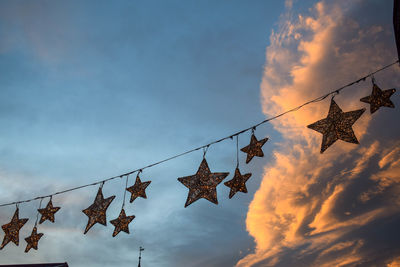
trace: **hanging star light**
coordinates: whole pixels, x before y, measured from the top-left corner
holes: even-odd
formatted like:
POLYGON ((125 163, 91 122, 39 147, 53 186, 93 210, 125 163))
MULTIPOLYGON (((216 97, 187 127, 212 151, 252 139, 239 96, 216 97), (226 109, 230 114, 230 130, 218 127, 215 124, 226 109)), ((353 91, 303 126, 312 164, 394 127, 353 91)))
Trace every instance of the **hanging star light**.
POLYGON ((251 176, 253 174, 249 173, 242 175, 240 172, 239 168, 237 167, 235 170, 234 176, 233 179, 229 180, 223 184, 230 188, 229 198, 231 199, 236 193, 236 192, 240 192, 247 193, 247 189, 246 184, 247 181, 251 176))
POLYGON ((114 225, 115 227, 114 231, 112 235, 114 237, 121 231, 123 231, 129 234, 129 224, 135 217, 134 215, 130 216, 126 216, 125 210, 122 207, 122 209, 118 217, 118 218, 115 219, 110 221, 110 223, 114 225))
POLYGON ((18 246, 19 244, 19 232, 20 230, 28 220, 27 218, 21 219, 19 219, 19 208, 17 207, 13 216, 11 220, 8 224, 2 225, 2 228, 5 233, 5 235, 2 243, 0 247, 0 249, 2 249, 11 241, 18 246))
POLYGON ((37 227, 35 226, 32 231, 31 235, 29 237, 25 238, 25 240, 27 243, 26 250, 25 248, 25 253, 30 252, 28 251, 32 248, 36 250, 38 249, 38 242, 43 235, 43 233, 37 233, 37 227))
POLYGON ((252 160, 254 156, 261 157, 265 156, 262 150, 262 146, 268 141, 268 138, 264 138, 264 139, 258 141, 253 132, 251 137, 250 144, 247 146, 240 149, 242 152, 247 153, 246 163, 248 163, 252 160))
POLYGON ((381 90, 373 81, 373 87, 371 95, 361 98, 360 101, 366 103, 370 104, 370 113, 372 114, 377 111, 380 107, 388 107, 393 108, 395 107, 393 103, 390 99, 390 98, 396 91, 396 89, 394 88, 386 90, 381 90))
POLYGON ((216 188, 217 185, 222 182, 223 179, 229 175, 229 172, 217 173, 211 173, 207 162, 204 157, 196 174, 191 176, 181 177, 177 179, 190 190, 189 191, 185 206, 186 207, 201 198, 206 199, 215 204, 218 204, 216 188))
POLYGON ((322 153, 330 146, 339 139, 347 142, 352 143, 359 144, 359 143, 353 131, 352 126, 357 120, 365 111, 365 108, 353 111, 347 112, 343 112, 333 99, 332 99, 327 117, 314 123, 307 126, 309 128, 319 132, 323 134, 323 136, 320 153, 322 153))
POLYGON ((131 203, 138 197, 147 198, 145 190, 149 185, 151 182, 152 181, 141 182, 139 175, 140 174, 138 174, 134 185, 126 189, 127 191, 131 193, 130 203, 131 203))
POLYGON ((61 208, 59 207, 53 207, 52 201, 51 197, 47 205, 46 204, 46 208, 40 209, 38 209, 38 211, 41 215, 41 217, 39 223, 40 224, 47 220, 51 221, 53 224, 55 221, 55 219, 54 214, 61 208))
POLYGON ((100 187, 95 198, 94 203, 84 210, 82 212, 88 216, 88 222, 84 232, 85 235, 94 224, 99 223, 105 226, 106 226, 107 222, 106 221, 106 211, 109 206, 113 200, 114 200, 115 196, 107 197, 109 198, 104 199, 102 191, 102 187, 100 187))

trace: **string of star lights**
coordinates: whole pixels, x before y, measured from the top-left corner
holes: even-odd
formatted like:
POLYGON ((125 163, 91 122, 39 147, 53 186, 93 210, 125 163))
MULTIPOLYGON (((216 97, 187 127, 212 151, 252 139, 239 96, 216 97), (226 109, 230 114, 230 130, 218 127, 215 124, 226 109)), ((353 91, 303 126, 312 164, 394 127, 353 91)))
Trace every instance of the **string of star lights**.
POLYGON ((327 117, 309 125, 307 127, 318 132, 323 135, 320 152, 322 153, 338 140, 356 144, 359 143, 353 130, 352 126, 362 115, 367 110, 364 108, 348 112, 344 112, 334 100, 334 97, 344 90, 368 78, 372 80, 372 91, 370 95, 359 100, 370 105, 370 114, 374 113, 382 107, 395 108, 390 98, 396 91, 396 89, 381 90, 376 83, 374 75, 398 63, 399 59, 395 61, 339 88, 284 112, 264 120, 256 124, 227 136, 206 144, 134 170, 102 180, 56 192, 48 195, 39 196, 29 199, 0 204, 0 207, 15 205, 16 209, 10 222, 1 226, 5 234, 0 246, 0 250, 11 242, 19 246, 19 232, 29 219, 19 219, 19 205, 33 201, 39 201, 36 219, 31 235, 24 240, 27 242, 26 253, 32 248, 36 250, 38 246, 38 242, 44 233, 37 233, 39 214, 41 215, 39 225, 47 220, 53 223, 55 222, 55 213, 62 207, 54 207, 52 201, 53 196, 63 194, 91 186, 99 186, 94 202, 87 208, 81 211, 89 218, 84 232, 85 235, 96 224, 107 225, 106 212, 111 203, 115 199, 115 195, 104 198, 102 190, 105 183, 118 178, 125 178, 123 200, 119 217, 109 222, 114 226, 113 237, 122 231, 129 234, 129 225, 136 216, 126 216, 125 209, 125 203, 126 191, 131 192, 130 203, 139 197, 147 199, 146 188, 150 185, 151 181, 142 182, 139 176, 144 170, 199 150, 203 150, 203 158, 197 172, 192 175, 178 178, 179 182, 189 189, 185 207, 202 198, 218 205, 216 187, 228 176, 230 172, 211 172, 206 159, 206 155, 209 147, 225 140, 236 138, 236 166, 233 178, 223 184, 230 188, 229 198, 234 197, 237 192, 247 193, 246 183, 252 175, 251 173, 241 174, 239 166, 239 135, 251 131, 250 144, 240 149, 240 151, 246 153, 246 164, 250 163, 254 157, 264 157, 262 148, 269 139, 265 138, 258 140, 255 135, 256 127, 281 117, 289 113, 297 111, 305 106, 322 101, 331 96, 329 111, 327 117), (136 173, 135 183, 128 188, 129 176, 136 173), (41 208, 42 200, 49 198, 46 208, 41 208))

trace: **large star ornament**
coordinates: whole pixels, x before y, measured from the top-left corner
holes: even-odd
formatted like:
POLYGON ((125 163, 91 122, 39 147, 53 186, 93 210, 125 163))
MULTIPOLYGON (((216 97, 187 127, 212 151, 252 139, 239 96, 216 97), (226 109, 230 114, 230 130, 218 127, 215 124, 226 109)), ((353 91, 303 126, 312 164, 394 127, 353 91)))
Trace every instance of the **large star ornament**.
POLYGON ((149 185, 151 182, 152 181, 141 182, 139 175, 137 175, 136 180, 134 185, 126 189, 128 191, 131 193, 130 203, 131 203, 138 197, 147 198, 145 190, 149 185))
POLYGON ((129 224, 135 217, 134 215, 130 216, 126 216, 125 210, 123 208, 120 213, 118 218, 115 219, 110 221, 110 223, 114 225, 115 227, 114 231, 112 235, 114 237, 121 231, 123 231, 129 234, 129 224))
POLYGON ((43 233, 37 233, 37 227, 34 227, 30 236, 24 239, 27 243, 26 250, 25 248, 25 253, 30 252, 28 251, 32 248, 36 250, 38 249, 38 242, 43 235, 43 233))
POLYGON ((19 232, 20 230, 28 220, 27 218, 21 219, 19 219, 19 210, 17 207, 11 220, 8 224, 2 225, 2 228, 5 233, 5 235, 2 243, 0 247, 0 249, 2 249, 11 241, 18 246, 19 244, 19 232))
POLYGON ((307 126, 309 128, 319 132, 323 134, 323 137, 321 147, 321 154, 330 146, 339 139, 347 142, 352 143, 358 144, 359 143, 353 131, 352 126, 361 115, 365 112, 365 108, 353 111, 347 112, 343 112, 333 99, 332 99, 327 117, 314 123, 307 126))
POLYGON ((248 163, 252 160, 254 156, 261 157, 265 156, 262 150, 262 146, 268 141, 268 138, 266 138, 259 140, 258 141, 254 134, 254 132, 251 137, 250 143, 248 146, 241 148, 241 151, 245 153, 247 153, 246 163, 248 163))
POLYGON ((52 201, 51 198, 46 206, 46 208, 40 209, 38 209, 38 211, 41 215, 41 217, 39 223, 40 224, 47 220, 51 221, 53 224, 55 221, 55 219, 54 214, 61 208, 59 207, 53 207, 52 201))
POLYGON ((207 162, 205 158, 202 161, 196 174, 190 176, 182 177, 178 178, 178 182, 179 181, 189 189, 189 191, 185 206, 186 207, 201 198, 206 199, 215 204, 218 204, 217 196, 216 187, 225 177, 229 175, 229 172, 217 173, 211 173, 207 162))
POLYGON ((247 189, 246 184, 247 181, 251 176, 253 174, 249 173, 242 175, 240 172, 239 168, 237 167, 235 170, 235 171, 233 179, 229 180, 223 184, 230 188, 229 198, 231 198, 237 193, 235 192, 240 192, 247 193, 247 189))
POLYGON ((102 188, 100 187, 97 194, 93 204, 84 210, 82 212, 88 216, 88 222, 84 232, 84 234, 86 234, 94 224, 99 223, 105 226, 106 226, 107 223, 106 218, 106 211, 109 206, 113 200, 114 200, 115 196, 107 197, 109 198, 104 199, 102 191, 102 188))
POLYGON ((360 101, 366 103, 370 104, 370 113, 372 114, 376 111, 381 107, 388 107, 393 108, 395 107, 393 103, 390 99, 390 98, 396 91, 396 89, 394 88, 386 90, 381 90, 374 82, 371 95, 360 99, 360 101))

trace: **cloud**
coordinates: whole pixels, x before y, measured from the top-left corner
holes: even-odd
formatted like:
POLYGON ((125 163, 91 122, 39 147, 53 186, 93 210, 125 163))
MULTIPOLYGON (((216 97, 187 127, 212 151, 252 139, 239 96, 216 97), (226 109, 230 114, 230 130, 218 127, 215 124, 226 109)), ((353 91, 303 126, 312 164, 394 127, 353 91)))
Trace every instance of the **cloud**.
MULTIPOLYGON (((349 266, 369 262, 387 264, 397 253, 398 241, 390 240, 386 244, 372 241, 377 237, 365 229, 375 228, 385 231, 379 234, 388 238, 393 220, 398 222, 399 200, 398 194, 400 180, 398 138, 385 140, 384 134, 376 134, 376 121, 387 115, 394 121, 397 111, 381 111, 379 115, 364 114, 353 127, 361 146, 338 141, 323 154, 319 153, 321 137, 319 133, 307 129, 306 125, 325 117, 329 107, 329 99, 312 105, 273 121, 274 128, 282 134, 284 140, 274 152, 275 162, 265 167, 264 178, 249 207, 246 221, 248 233, 255 238, 256 250, 239 261, 236 266, 349 266), (384 248, 385 254, 377 253, 384 248)), ((371 1, 336 1, 336 3, 321 1, 314 6, 310 14, 294 17, 289 4, 289 13, 282 16, 280 28, 271 34, 271 42, 266 51, 266 65, 261 86, 261 95, 264 114, 271 116, 283 112, 359 78, 379 67, 394 61, 395 53, 390 24, 380 24, 379 18, 366 22, 362 19, 363 13, 374 9, 378 3, 371 1)), ((371 85, 368 81, 340 93, 335 99, 344 112, 364 107, 359 99, 370 92, 371 85)), ((378 81, 389 80, 388 86, 394 86, 397 80, 398 70, 391 69, 376 76, 378 81)), ((399 127, 391 124, 387 132, 399 132, 399 127)), ((376 18, 386 15, 377 13, 376 18)))
POLYGON ((400 267, 400 258, 398 258, 394 260, 388 264, 387 263, 387 267, 400 267))

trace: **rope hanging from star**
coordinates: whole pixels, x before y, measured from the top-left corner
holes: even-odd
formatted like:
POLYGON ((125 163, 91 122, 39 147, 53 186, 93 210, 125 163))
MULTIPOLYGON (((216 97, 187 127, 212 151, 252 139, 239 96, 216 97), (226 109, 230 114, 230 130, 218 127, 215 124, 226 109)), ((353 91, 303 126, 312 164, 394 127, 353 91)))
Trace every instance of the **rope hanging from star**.
MULTIPOLYGON (((112 236, 114 237, 120 233, 122 231, 128 234, 130 233, 129 230, 129 225, 135 217, 135 215, 127 216, 126 217, 125 208, 124 210, 125 205, 126 191, 128 191, 127 185, 128 186, 129 175, 127 175, 126 178, 126 182, 124 188, 123 201, 121 209, 119 216, 115 219, 110 221, 110 223, 114 226, 114 230, 112 236)), ((136 179, 140 181, 139 175, 139 171, 136 179)))

